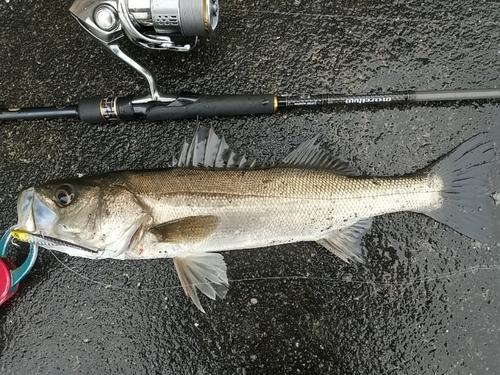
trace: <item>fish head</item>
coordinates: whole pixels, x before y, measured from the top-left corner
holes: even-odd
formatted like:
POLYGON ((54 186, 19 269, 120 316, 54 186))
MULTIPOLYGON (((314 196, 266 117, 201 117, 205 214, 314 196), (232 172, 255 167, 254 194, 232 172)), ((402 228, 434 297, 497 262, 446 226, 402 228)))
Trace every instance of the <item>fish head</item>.
POLYGON ((17 229, 23 230, 59 240, 56 244, 49 241, 42 246, 52 250, 61 251, 73 256, 77 256, 89 258, 118 258, 124 253, 134 248, 142 237, 145 227, 149 220, 149 216, 145 211, 136 197, 123 180, 116 176, 103 178, 86 178, 70 180, 54 180, 40 186, 26 189, 19 194, 17 203, 18 219, 17 229), (79 245, 80 249, 74 246, 65 246, 63 242, 79 245), (91 251, 86 251, 82 247, 91 251))

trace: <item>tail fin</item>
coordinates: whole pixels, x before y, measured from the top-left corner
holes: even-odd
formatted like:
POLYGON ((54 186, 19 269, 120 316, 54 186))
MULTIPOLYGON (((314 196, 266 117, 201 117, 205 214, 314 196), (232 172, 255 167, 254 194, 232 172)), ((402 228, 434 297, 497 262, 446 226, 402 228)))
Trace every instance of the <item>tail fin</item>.
POLYGON ((499 227, 494 218, 494 201, 487 193, 488 178, 492 168, 492 163, 495 153, 492 142, 484 132, 466 141, 440 160, 430 168, 430 173, 438 175, 442 178, 444 185, 442 193, 443 203, 439 209, 424 213, 432 218, 449 226, 458 232, 477 240, 484 242, 499 241, 499 227))

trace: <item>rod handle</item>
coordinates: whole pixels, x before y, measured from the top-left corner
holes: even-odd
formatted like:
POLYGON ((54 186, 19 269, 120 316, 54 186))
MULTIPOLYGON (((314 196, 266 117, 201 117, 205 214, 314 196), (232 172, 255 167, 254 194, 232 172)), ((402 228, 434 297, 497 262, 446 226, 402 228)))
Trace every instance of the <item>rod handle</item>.
POLYGON ((134 110, 137 117, 153 121, 195 118, 199 117, 204 118, 219 116, 233 116, 259 114, 269 114, 274 113, 277 109, 277 97, 271 94, 253 95, 202 95, 187 93, 180 93, 173 102, 169 103, 156 102, 141 104, 134 104, 134 110))

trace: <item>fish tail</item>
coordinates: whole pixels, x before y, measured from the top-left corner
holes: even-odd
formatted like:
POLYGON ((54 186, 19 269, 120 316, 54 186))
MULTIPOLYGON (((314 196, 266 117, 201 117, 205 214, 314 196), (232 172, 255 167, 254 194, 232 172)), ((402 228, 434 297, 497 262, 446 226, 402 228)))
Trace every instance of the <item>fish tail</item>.
POLYGON ((484 242, 499 241, 499 229, 495 219, 494 200, 488 194, 487 190, 489 175, 492 168, 492 162, 495 155, 493 143, 485 133, 481 133, 464 142, 429 168, 427 171, 438 176, 442 179, 442 203, 437 209, 423 213, 442 223, 447 225, 458 232, 471 238, 484 242))

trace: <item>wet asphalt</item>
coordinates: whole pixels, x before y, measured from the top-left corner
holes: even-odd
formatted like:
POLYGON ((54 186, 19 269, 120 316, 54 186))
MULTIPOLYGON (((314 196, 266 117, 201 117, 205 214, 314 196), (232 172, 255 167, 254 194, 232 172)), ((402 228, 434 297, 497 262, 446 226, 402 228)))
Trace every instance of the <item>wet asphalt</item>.
MULTIPOLYGON (((213 302, 203 297, 205 316, 182 294, 171 260, 138 261, 86 260, 43 252, 14 299, 0 308, 0 373, 5 374, 281 374, 496 374, 500 365, 500 246, 475 242, 419 214, 399 213, 376 218, 364 241, 366 263, 346 265, 314 242, 224 253, 231 285, 226 299, 213 302)), ((215 35, 189 54, 149 51, 127 44, 126 50, 154 72, 164 92, 239 93, 319 94, 325 92, 359 92, 414 89, 418 90, 499 87, 500 3, 493 1, 323 1, 221 1, 220 23, 215 35)), ((417 171, 477 132, 487 132, 500 145, 499 102, 437 104, 291 111, 274 115, 200 120, 202 124, 215 127, 236 150, 269 165, 281 159, 304 139, 320 133, 327 149, 366 175, 395 175, 417 171)), ((68 11, 72 1, 0 0, 0 106, 70 105, 82 97, 136 95, 146 91, 145 81, 120 61, 110 56, 76 23, 68 11)), ((92 125, 73 120, 43 120, 0 124, 0 228, 2 232, 17 222, 15 200, 18 191, 49 179, 101 173, 117 170, 167 167, 184 139, 192 134, 197 121, 139 122, 92 125)), ((491 180, 492 192, 500 187, 500 164, 496 158, 491 180)), ((27 251, 24 247, 11 250, 10 256, 20 262, 27 251)))

